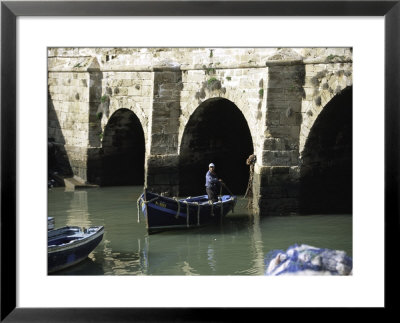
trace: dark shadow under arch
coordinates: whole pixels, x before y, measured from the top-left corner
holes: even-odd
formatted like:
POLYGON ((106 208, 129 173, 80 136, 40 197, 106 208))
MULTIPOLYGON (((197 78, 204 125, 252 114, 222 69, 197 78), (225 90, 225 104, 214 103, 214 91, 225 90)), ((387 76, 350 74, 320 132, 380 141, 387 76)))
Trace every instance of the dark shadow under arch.
POLYGON ((253 144, 249 128, 247 122, 242 113, 235 104, 226 99, 217 98, 204 101, 195 111, 190 118, 183 134, 180 151, 179 162, 179 190, 180 196, 205 194, 205 177, 210 162, 215 163, 218 176, 222 178, 232 192, 239 195, 245 193, 247 187, 249 175, 249 168, 246 164, 246 160, 249 155, 253 153, 253 144))
POLYGON ((300 183, 300 197, 299 202, 300 212, 304 214, 313 213, 352 213, 352 120, 352 87, 348 87, 333 98, 324 108, 315 122, 308 136, 304 150, 302 154, 302 161, 300 183))
POLYGON ((136 115, 131 111, 127 109, 119 109, 111 116, 104 131, 102 146, 102 168, 101 185, 105 186, 132 185, 143 185, 144 181, 144 168, 145 146, 144 133, 140 122, 136 115))

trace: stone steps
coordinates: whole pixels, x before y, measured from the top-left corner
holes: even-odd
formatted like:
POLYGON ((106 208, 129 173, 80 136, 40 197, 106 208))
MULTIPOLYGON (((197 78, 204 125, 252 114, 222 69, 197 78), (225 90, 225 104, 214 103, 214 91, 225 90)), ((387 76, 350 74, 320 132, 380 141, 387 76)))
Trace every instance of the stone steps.
POLYGON ((77 176, 72 176, 74 177, 64 178, 64 182, 66 190, 69 190, 67 191, 83 188, 91 188, 98 187, 98 185, 89 184, 87 183, 81 178, 77 176))
POLYGON ((86 183, 83 179, 77 176, 69 177, 65 177, 56 173, 51 173, 51 178, 57 182, 60 186, 64 186, 67 192, 68 191, 72 191, 76 189, 87 188, 93 188, 98 187, 98 185, 90 184, 86 183))

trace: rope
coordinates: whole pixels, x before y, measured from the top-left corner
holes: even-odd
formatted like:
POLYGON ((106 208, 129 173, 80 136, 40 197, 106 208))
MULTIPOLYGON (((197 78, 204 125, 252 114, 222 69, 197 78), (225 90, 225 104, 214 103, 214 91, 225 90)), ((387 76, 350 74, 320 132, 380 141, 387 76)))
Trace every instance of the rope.
POLYGON ((148 201, 143 201, 143 204, 144 202, 147 206, 148 203, 152 203, 154 201, 158 199, 158 197, 156 197, 148 201))
POLYGON ((145 201, 140 195, 136 203, 138 210, 138 223, 140 223, 140 202, 141 200, 146 207, 146 214, 148 214, 147 211, 147 204, 150 203, 151 203, 158 199, 158 197, 156 197, 150 200, 151 201, 145 201))
POLYGON ((252 195, 252 186, 254 171, 254 165, 252 164, 250 165, 249 176, 249 180, 245 195, 244 194, 244 198, 249 197, 252 195))
POLYGON ((198 208, 197 209, 197 225, 200 226, 200 205, 197 201, 195 204, 196 204, 198 208))
POLYGON ((247 208, 251 208, 252 206, 253 188, 252 186, 254 174, 254 166, 256 162, 256 157, 253 153, 252 155, 250 155, 246 161, 246 164, 250 166, 249 173, 249 180, 245 195, 244 196, 243 198, 248 198, 248 201, 247 208))
POLYGON ((176 201, 177 201, 178 206, 177 213, 175 217, 176 218, 178 218, 180 213, 180 204, 177 198, 175 197, 172 198, 176 201))
POLYGON ((137 201, 137 223, 140 223, 140 202, 142 199, 142 197, 140 196, 137 201))
POLYGON ((148 201, 142 200, 144 199, 140 196, 137 201, 137 213, 138 217, 137 218, 137 222, 140 223, 140 202, 144 203, 146 207, 146 215, 147 213, 147 205, 148 203, 152 203, 154 201, 158 199, 158 197, 156 197, 148 201))
POLYGON ((187 217, 186 222, 188 228, 189 226, 189 206, 188 202, 184 200, 183 202, 186 204, 187 213, 187 217))
MULTIPOLYGON (((236 203, 233 203, 232 209, 232 213, 234 213, 234 208, 236 203)), ((230 200, 234 200, 233 196, 232 198, 231 196, 230 200)))
POLYGON ((230 190, 225 183, 221 182, 221 183, 225 188, 228 192, 229 194, 233 196, 234 195, 230 190))
POLYGON ((158 199, 158 197, 154 198, 151 200, 147 201, 143 200, 144 199, 140 196, 137 201, 137 216, 138 214, 137 222, 140 223, 140 202, 143 202, 146 206, 146 212, 147 210, 147 204, 152 202, 158 199))

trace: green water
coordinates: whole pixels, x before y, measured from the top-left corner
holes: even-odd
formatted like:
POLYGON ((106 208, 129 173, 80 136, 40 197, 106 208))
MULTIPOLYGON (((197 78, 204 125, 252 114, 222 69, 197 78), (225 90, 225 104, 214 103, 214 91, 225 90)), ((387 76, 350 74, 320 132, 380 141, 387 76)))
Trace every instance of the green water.
POLYGON ((229 213, 222 223, 195 229, 164 232, 148 236, 142 214, 138 223, 137 200, 142 191, 142 187, 130 186, 128 187, 117 187, 95 188, 66 192, 64 188, 54 188, 48 190, 48 215, 55 218, 56 228, 67 225, 73 225, 85 227, 100 225, 105 226, 105 233, 102 241, 86 260, 75 266, 57 273, 59 275, 264 275, 264 256, 270 251, 276 249, 285 250, 293 244, 307 244, 317 247, 343 250, 352 257, 352 215, 320 215, 265 217, 251 214, 246 207, 247 201, 239 197, 234 213, 229 213))

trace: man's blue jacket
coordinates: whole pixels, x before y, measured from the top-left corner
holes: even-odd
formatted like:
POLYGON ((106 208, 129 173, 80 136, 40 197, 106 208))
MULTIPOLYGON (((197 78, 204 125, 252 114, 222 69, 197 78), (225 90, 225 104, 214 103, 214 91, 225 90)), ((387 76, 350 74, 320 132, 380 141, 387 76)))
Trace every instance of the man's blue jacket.
POLYGON ((216 174, 209 171, 206 174, 206 182, 205 186, 209 188, 217 188, 219 183, 219 182, 218 178, 216 174))

